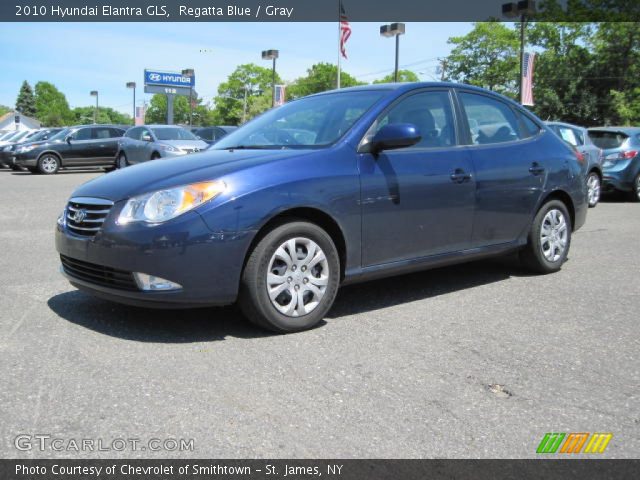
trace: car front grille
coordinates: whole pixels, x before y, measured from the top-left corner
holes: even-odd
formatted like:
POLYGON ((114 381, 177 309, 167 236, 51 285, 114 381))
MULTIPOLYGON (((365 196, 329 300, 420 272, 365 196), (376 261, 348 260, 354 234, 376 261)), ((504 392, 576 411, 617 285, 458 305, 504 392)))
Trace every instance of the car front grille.
POLYGON ((195 147, 197 148, 187 148, 183 149, 187 154, 200 152, 201 150, 202 149, 195 147))
POLYGON ((87 282, 102 286, 123 290, 135 291, 139 290, 131 272, 126 271, 103 266, 79 260, 62 255, 60 257, 64 272, 70 276, 87 282))
POLYGON ((66 225, 71 232, 78 235, 88 237, 94 236, 102 227, 102 225, 114 203, 104 199, 84 197, 77 197, 71 198, 67 206, 66 213, 66 225))

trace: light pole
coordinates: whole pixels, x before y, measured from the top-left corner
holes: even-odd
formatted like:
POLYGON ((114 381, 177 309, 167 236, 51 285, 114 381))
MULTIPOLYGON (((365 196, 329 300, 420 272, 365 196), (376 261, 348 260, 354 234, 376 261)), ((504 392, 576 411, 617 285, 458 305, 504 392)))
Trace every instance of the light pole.
POLYGON ((133 91, 133 124, 135 127, 136 110, 136 106, 135 108, 136 102, 136 83, 134 82, 127 82, 126 85, 127 88, 131 88, 133 91))
POLYGON ((99 95, 97 90, 95 90, 90 92, 90 95, 96 97, 96 105, 94 113, 94 124, 98 123, 97 122, 97 117, 99 105, 99 95))
POLYGON ((275 93, 276 71, 276 60, 279 56, 279 50, 268 50, 262 51, 262 60, 272 60, 273 64, 272 65, 272 107, 276 106, 275 105, 275 93))
POLYGON ((523 0, 516 3, 506 3, 502 5, 502 15, 508 18, 515 18, 520 16, 520 64, 519 93, 520 103, 522 103, 523 91, 524 58, 524 52, 526 40, 525 31, 528 17, 536 13, 536 8, 535 1, 531 0, 523 0))
MULTIPOLYGON (((193 81, 191 80, 189 86, 189 105, 190 109, 189 120, 189 125, 192 126, 193 108, 192 96, 193 88, 193 81)), ((191 79, 194 77, 194 69, 189 68, 191 69, 186 69, 182 70, 182 75, 189 77, 191 79)))
POLYGON ((396 42, 395 47, 395 63, 394 78, 394 82, 398 82, 399 60, 399 36, 405 33, 405 23, 391 23, 393 24, 384 25, 380 26, 380 35, 384 37, 395 37, 396 42))

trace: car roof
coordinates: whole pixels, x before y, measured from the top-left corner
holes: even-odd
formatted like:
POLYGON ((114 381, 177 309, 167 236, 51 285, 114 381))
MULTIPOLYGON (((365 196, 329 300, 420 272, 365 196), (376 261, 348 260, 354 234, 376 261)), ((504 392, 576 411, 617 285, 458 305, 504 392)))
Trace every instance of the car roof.
POLYGON ((155 128, 179 128, 188 129, 184 127, 179 125, 175 125, 155 124, 149 124, 147 125, 143 125, 144 127, 155 128))
POLYGON ((590 131, 602 131, 619 132, 624 133, 628 135, 632 135, 640 133, 640 127, 636 127, 614 126, 609 126, 607 127, 594 127, 587 129, 590 131))
POLYGON ((548 125, 562 126, 584 130, 585 130, 585 127, 584 127, 577 125, 559 121, 546 121, 545 124, 548 125))

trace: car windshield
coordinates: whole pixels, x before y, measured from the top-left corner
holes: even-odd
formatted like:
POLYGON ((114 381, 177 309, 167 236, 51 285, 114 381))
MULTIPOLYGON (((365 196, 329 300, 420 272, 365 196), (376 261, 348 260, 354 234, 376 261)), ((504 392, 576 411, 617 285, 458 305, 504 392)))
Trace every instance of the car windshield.
POLYGON ((18 141, 28 136, 31 132, 29 131, 21 131, 16 135, 12 137, 11 136, 11 141, 14 142, 18 141))
POLYGON ((388 92, 382 90, 366 90, 362 91, 339 92, 308 97, 292 102, 271 110, 229 134, 211 148, 216 150, 240 148, 258 148, 265 149, 288 148, 321 148, 332 144, 344 135, 362 115, 388 92))
POLYGON ((182 128, 177 127, 175 128, 156 128, 152 129, 153 132, 157 139, 161 141, 182 140, 197 140, 197 137, 187 130, 182 128))
POLYGON ((70 128, 64 128, 57 133, 49 138, 49 141, 58 140, 63 140, 68 134, 70 130, 70 128))
POLYGON ((629 136, 622 132, 599 130, 589 130, 589 136, 596 146, 602 149, 611 149, 620 148, 625 143, 629 136))

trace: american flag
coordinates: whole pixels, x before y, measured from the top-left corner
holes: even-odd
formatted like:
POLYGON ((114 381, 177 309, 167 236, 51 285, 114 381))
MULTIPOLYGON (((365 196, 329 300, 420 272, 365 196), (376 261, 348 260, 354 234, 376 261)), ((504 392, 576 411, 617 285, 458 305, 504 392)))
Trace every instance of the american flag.
POLYGON ((340 51, 343 57, 347 59, 346 47, 346 43, 351 35, 351 28, 343 5, 341 0, 340 0, 339 4, 340 10, 340 51))
POLYGON ((141 107, 136 107, 135 126, 144 125, 145 117, 145 107, 143 106, 139 106, 141 107))
POLYGON ((523 60, 522 92, 521 104, 523 105, 534 106, 533 91, 533 80, 535 53, 525 52, 523 60))
POLYGON ((275 88, 275 103, 274 101, 275 106, 280 106, 284 104, 285 103, 286 87, 285 85, 276 85, 275 88))

